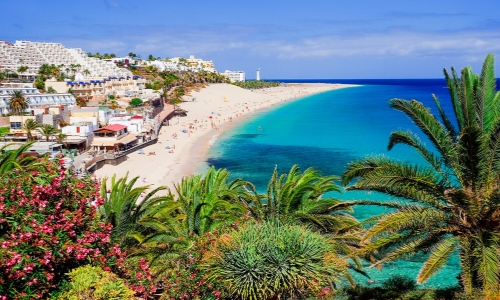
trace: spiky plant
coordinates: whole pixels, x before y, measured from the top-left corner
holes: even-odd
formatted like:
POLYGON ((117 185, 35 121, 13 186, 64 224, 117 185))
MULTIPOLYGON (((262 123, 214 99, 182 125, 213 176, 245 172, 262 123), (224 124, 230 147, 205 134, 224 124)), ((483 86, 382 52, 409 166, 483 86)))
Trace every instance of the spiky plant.
POLYGON ((107 179, 103 180, 100 193, 104 200, 104 204, 98 208, 101 219, 105 222, 113 225, 111 237, 113 243, 117 243, 123 248, 129 248, 142 242, 141 236, 144 235, 145 227, 141 226, 140 220, 146 216, 150 210, 154 208, 159 203, 169 200, 171 197, 163 196, 155 196, 159 191, 166 190, 166 187, 162 186, 149 190, 151 186, 146 186, 134 187, 139 177, 135 177, 128 181, 128 172, 124 177, 117 179, 115 174, 110 180, 110 186, 107 182, 107 179))
MULTIPOLYGON (((279 175, 277 167, 275 168, 267 187, 266 194, 259 194, 253 185, 248 185, 249 192, 241 199, 253 219, 260 221, 283 221, 293 224, 308 226, 312 229, 329 237, 337 253, 350 257, 350 269, 363 274, 361 261, 359 257, 353 254, 360 242, 359 233, 360 228, 359 223, 352 215, 352 206, 357 203, 350 201, 344 201, 324 195, 335 192, 340 193, 341 189, 334 181, 339 178, 332 176, 324 176, 314 168, 309 168, 301 172, 298 166, 294 164, 288 173, 279 175)), ((354 279, 350 276, 350 273, 346 273, 346 278, 351 284, 355 285, 354 279)))
POLYGON ((36 167, 42 164, 38 164, 36 158, 30 155, 23 155, 24 152, 28 151, 33 144, 33 142, 29 142, 22 145, 14 150, 9 150, 9 148, 15 146, 15 144, 8 144, 0 148, 0 177, 6 173, 15 169, 19 169, 29 167, 36 167))
POLYGON ((458 253, 461 261, 461 283, 469 297, 476 288, 489 292, 497 292, 499 288, 500 234, 500 95, 497 91, 494 73, 494 58, 491 53, 486 58, 480 75, 474 74, 470 67, 463 68, 459 79, 453 67, 451 74, 444 70, 454 112, 454 121, 445 113, 436 97, 434 98, 439 116, 435 116, 421 102, 394 99, 389 102, 391 107, 404 113, 414 122, 433 146, 429 148, 411 131, 397 131, 392 133, 389 142, 389 150, 398 144, 404 144, 413 148, 427 163, 423 165, 414 165, 382 157, 369 157, 350 163, 343 177, 343 184, 355 183, 347 189, 374 191, 397 197, 405 201, 379 202, 374 204, 389 206, 395 208, 393 212, 374 218, 372 225, 363 236, 367 251, 379 251, 384 255, 379 264, 424 252, 429 254, 417 277, 417 282, 422 283, 426 281, 445 265, 453 253, 458 253))
POLYGON ((338 257, 327 239, 319 234, 311 231, 302 226, 283 224, 276 222, 247 222, 238 229, 220 237, 211 249, 204 254, 201 267, 206 273, 209 282, 223 288, 226 298, 247 300, 268 299, 304 299, 309 296, 318 296, 324 289, 330 290, 333 285, 346 271, 346 262, 338 257))
POLYGON ((142 255, 148 256, 151 262, 152 268, 159 273, 169 268, 169 264, 176 255, 190 247, 196 237, 224 226, 232 224, 247 212, 239 201, 240 195, 246 191, 242 187, 248 183, 240 179, 228 181, 229 172, 224 169, 216 170, 213 166, 203 175, 194 175, 183 178, 181 182, 175 185, 176 195, 170 193, 170 199, 158 203, 154 206, 150 206, 143 219, 139 220, 140 225, 148 228, 145 234, 139 238, 143 247, 142 255))
POLYGON ((342 201, 331 197, 324 197, 326 193, 335 192, 340 193, 342 189, 333 181, 339 179, 334 176, 323 176, 318 171, 313 168, 308 168, 302 173, 297 165, 293 165, 288 173, 279 175, 276 167, 268 184, 266 194, 259 194, 253 186, 249 186, 250 192, 243 200, 252 217, 258 220, 267 220, 286 219, 298 224, 306 224, 315 228, 323 232, 337 232, 345 228, 355 226, 358 222, 350 213, 353 202, 342 201))

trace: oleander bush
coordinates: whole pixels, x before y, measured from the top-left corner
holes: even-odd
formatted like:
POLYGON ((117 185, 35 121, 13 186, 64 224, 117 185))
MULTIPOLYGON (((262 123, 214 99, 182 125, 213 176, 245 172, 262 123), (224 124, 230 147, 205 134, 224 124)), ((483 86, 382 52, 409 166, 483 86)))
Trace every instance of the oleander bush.
POLYGON ((145 296, 155 288, 150 285, 152 280, 146 260, 130 261, 118 246, 110 244, 111 225, 99 222, 96 217, 96 207, 102 204, 103 200, 99 195, 97 183, 89 177, 81 179, 62 167, 63 162, 46 162, 44 166, 30 171, 26 168, 17 168, 4 173, 0 178, 0 297, 11 299, 41 299, 58 290, 66 281, 68 272, 78 267, 89 264, 100 265, 105 271, 112 271, 126 280, 128 286, 139 295, 145 296))

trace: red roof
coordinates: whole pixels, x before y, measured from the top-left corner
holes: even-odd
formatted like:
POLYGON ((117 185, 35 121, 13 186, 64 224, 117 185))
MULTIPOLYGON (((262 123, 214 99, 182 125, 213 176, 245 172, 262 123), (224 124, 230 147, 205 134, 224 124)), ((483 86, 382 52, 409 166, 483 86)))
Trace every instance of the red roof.
POLYGON ((94 132, 101 131, 112 131, 117 132, 126 128, 128 127, 120 124, 114 124, 95 130, 94 131, 94 132))
POLYGON ((139 115, 135 115, 130 118, 132 119, 143 119, 143 117, 139 115))
POLYGON ((112 124, 114 125, 110 125, 103 128, 105 129, 118 132, 119 131, 127 128, 128 127, 120 124, 112 124))

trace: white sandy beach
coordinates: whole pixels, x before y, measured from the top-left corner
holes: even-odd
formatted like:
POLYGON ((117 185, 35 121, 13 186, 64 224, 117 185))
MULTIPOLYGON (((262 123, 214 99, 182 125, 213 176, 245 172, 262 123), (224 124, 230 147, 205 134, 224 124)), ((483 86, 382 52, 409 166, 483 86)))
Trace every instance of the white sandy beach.
POLYGON ((145 154, 133 153, 128 155, 128 159, 117 166, 107 165, 96 171, 95 175, 101 178, 114 176, 122 177, 129 171, 129 178, 140 176, 139 185, 145 185, 158 186, 163 185, 172 189, 174 183, 180 182, 183 177, 194 173, 199 163, 203 160, 209 149, 210 145, 220 133, 258 110, 267 108, 289 100, 300 98, 309 95, 351 86, 338 84, 290 84, 286 87, 277 87, 261 90, 249 91, 230 84, 212 84, 198 92, 193 92, 191 96, 184 98, 188 101, 195 97, 195 101, 179 104, 181 108, 188 111, 187 117, 173 118, 170 122, 170 126, 163 126, 160 134, 158 143, 143 149, 145 154), (147 156, 151 152, 155 151, 156 155, 147 156))

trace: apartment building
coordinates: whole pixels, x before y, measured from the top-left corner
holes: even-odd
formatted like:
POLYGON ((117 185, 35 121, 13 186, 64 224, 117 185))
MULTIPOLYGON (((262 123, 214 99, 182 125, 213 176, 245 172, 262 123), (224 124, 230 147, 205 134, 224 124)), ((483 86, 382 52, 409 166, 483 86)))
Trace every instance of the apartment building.
POLYGON ((243 71, 231 71, 227 70, 222 74, 229 78, 232 82, 244 82, 245 80, 245 72, 243 71))
POLYGON ((40 66, 44 64, 53 64, 57 66, 61 66, 62 71, 69 74, 75 72, 75 68, 81 72, 87 70, 89 76, 96 77, 106 77, 111 76, 120 77, 133 75, 126 69, 120 68, 113 62, 90 57, 80 48, 65 48, 62 44, 58 43, 35 42, 18 40, 14 44, 0 40, 0 68, 16 71, 21 66, 26 66, 30 69, 23 75, 28 76, 35 75, 39 70, 40 66))
POLYGON ((112 95, 127 97, 139 97, 145 99, 148 93, 145 89, 146 79, 140 76, 112 77, 101 78, 96 77, 89 79, 75 77, 75 81, 59 82, 53 79, 47 80, 45 84, 47 88, 50 86, 58 92, 67 92, 70 88, 76 97, 84 97, 85 100, 90 101, 103 101, 107 96, 112 95))
POLYGON ((27 111, 37 108, 44 108, 56 105, 63 105, 71 107, 76 104, 76 99, 72 94, 66 93, 51 93, 43 94, 38 91, 38 89, 32 87, 32 84, 18 83, 11 83, 7 84, 2 84, 0 87, 0 114, 4 115, 10 113, 8 106, 8 103, 12 94, 13 94, 15 90, 20 90, 29 104, 27 111))

